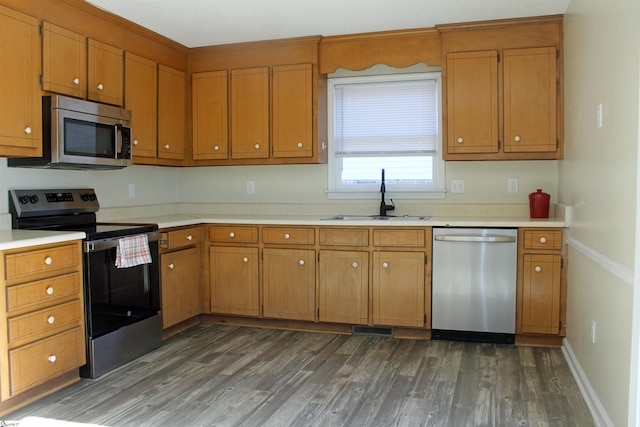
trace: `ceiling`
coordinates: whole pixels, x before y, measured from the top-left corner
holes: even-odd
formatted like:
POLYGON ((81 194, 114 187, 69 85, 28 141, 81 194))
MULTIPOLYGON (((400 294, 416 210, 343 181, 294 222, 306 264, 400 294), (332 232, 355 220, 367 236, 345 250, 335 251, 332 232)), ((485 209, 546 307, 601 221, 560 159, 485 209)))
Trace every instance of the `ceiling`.
POLYGON ((190 48, 203 46, 314 35, 327 36, 402 29, 426 28, 441 24, 532 16, 564 14, 571 0, 178 0, 87 0, 87 2, 140 25, 190 48))

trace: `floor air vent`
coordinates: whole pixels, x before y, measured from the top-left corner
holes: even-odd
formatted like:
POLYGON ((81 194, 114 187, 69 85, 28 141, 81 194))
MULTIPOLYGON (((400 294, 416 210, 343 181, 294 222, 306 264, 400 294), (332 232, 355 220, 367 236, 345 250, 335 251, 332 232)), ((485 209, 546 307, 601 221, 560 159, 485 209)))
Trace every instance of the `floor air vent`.
POLYGON ((354 325, 352 327, 352 334, 355 335, 381 336, 389 337, 393 337, 393 328, 387 327, 375 327, 354 325))

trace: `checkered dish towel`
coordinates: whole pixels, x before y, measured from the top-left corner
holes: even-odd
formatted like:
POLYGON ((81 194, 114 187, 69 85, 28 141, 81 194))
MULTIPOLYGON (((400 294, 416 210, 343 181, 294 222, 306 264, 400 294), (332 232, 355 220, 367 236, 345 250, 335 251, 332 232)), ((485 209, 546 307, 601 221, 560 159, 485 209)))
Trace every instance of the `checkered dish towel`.
POLYGON ((145 233, 139 235, 129 236, 118 239, 118 244, 116 252, 116 257, 115 266, 118 268, 127 268, 150 263, 152 262, 151 254, 148 243, 148 237, 145 233))

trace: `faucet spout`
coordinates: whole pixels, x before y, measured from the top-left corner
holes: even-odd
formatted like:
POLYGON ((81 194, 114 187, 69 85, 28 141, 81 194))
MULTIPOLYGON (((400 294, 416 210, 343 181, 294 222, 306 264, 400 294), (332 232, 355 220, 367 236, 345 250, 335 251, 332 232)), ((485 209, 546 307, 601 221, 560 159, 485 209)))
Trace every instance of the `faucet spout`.
POLYGON ((387 212, 396 209, 392 199, 391 200, 391 205, 386 204, 385 199, 385 193, 386 189, 385 182, 385 172, 382 168, 381 185, 380 191, 381 193, 381 201, 380 205, 379 216, 387 216, 387 212))

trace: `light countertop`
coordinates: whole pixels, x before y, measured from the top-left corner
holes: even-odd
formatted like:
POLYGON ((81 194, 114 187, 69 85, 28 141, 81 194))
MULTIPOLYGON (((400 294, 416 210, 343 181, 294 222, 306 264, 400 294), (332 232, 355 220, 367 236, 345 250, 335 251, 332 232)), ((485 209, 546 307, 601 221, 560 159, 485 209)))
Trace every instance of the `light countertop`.
POLYGON ((36 230, 17 230, 12 229, 8 230, 0 230, 0 250, 7 250, 54 243, 58 243, 75 240, 81 240, 85 238, 85 232, 79 232, 44 231, 36 230))
POLYGON ((468 227, 566 227, 565 220, 553 218, 544 219, 489 217, 432 217, 427 220, 411 219, 378 220, 366 218, 349 220, 325 220, 326 216, 244 215, 212 214, 202 214, 196 215, 177 214, 132 218, 115 222, 127 222, 156 224, 161 229, 208 223, 278 225, 345 226, 358 226, 395 227, 399 226, 468 227))

